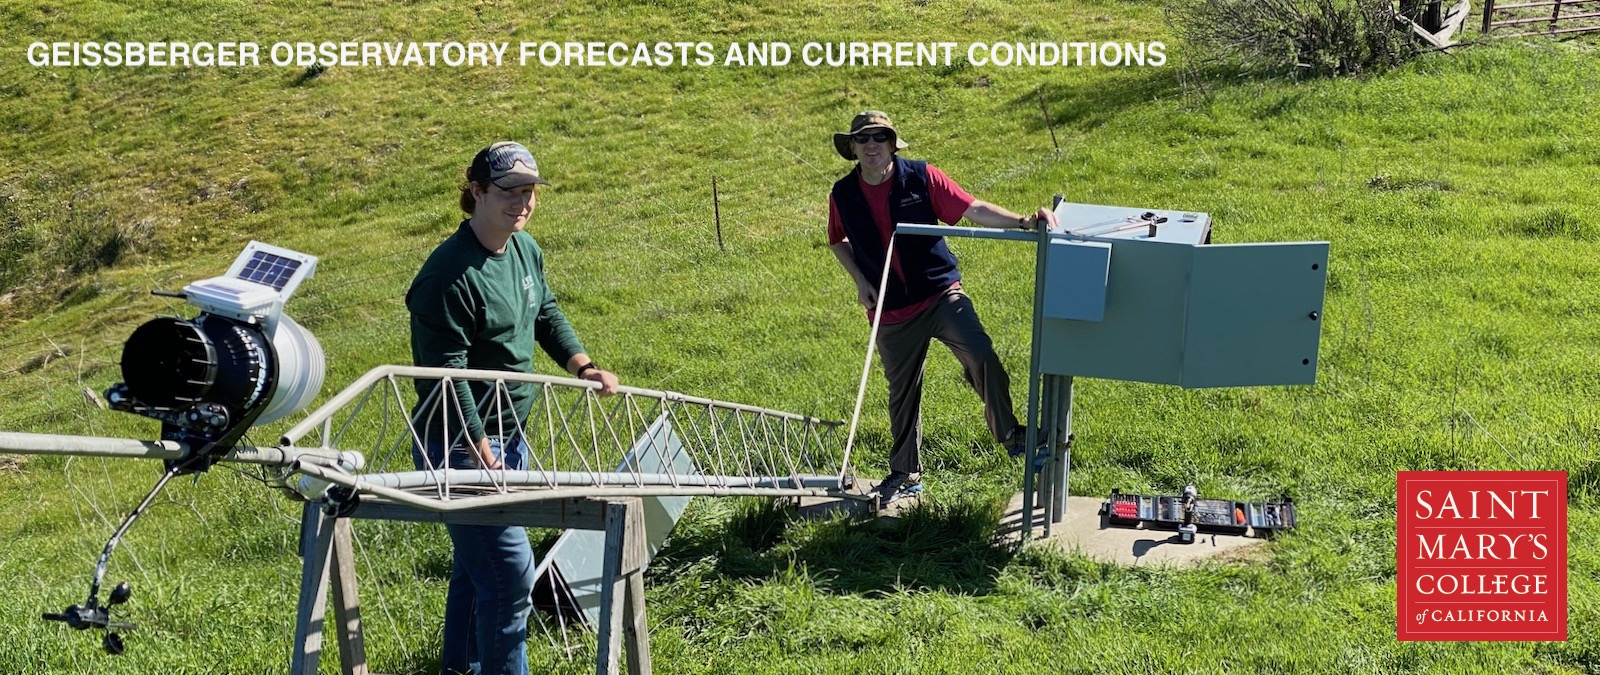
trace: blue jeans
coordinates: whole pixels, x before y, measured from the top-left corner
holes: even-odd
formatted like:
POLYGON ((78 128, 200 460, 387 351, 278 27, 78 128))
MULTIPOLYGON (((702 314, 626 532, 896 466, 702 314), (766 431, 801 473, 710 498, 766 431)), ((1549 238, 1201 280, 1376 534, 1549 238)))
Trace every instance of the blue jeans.
MULTIPOLYGON (((453 545, 454 556, 445 609, 441 666, 445 674, 528 675, 525 647, 534 576, 534 558, 524 527, 446 524, 453 545)), ((525 470, 526 464, 525 448, 519 439, 490 439, 491 448, 509 470, 525 470)), ((474 469, 478 467, 466 447, 455 447, 450 451, 449 468, 474 469)), ((435 441, 428 443, 428 454, 434 467, 443 466, 442 445, 435 441)), ((413 460, 419 470, 425 466, 422 453, 413 448, 413 460)))

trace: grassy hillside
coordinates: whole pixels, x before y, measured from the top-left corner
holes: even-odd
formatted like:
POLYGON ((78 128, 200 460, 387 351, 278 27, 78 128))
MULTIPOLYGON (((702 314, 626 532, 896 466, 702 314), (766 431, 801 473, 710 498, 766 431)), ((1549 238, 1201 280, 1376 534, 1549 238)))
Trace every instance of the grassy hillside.
MULTIPOLYGON (((1205 494, 1255 499, 1284 491, 1301 502, 1304 522, 1249 561, 1180 571, 1113 567, 1037 547, 1014 552, 990 544, 988 533, 1021 470, 985 441, 979 408, 951 358, 935 351, 924 409, 930 494, 914 517, 890 532, 840 521, 790 524, 754 501, 698 501, 647 578, 656 668, 661 672, 1594 672, 1600 669, 1600 548, 1589 534, 1600 524, 1600 385, 1592 354, 1600 336, 1600 109, 1600 65, 1592 41, 1501 43, 1426 56, 1395 72, 1360 81, 1197 83, 1171 68, 455 68, 37 69, 21 58, 32 40, 276 40, 1171 41, 1157 2, 891 2, 862 7, 820 3, 388 3, 84 2, 0 6, 0 418, 0 430, 149 437, 155 424, 88 406, 81 392, 117 381, 121 341, 152 314, 187 312, 148 293, 219 273, 250 238, 320 255, 322 264, 287 310, 323 342, 331 392, 374 365, 409 360, 403 292, 427 252, 456 226, 459 173, 477 148, 503 137, 528 143, 551 181, 530 228, 548 254, 551 281, 593 356, 630 383, 836 418, 848 416, 867 331, 850 285, 825 247, 826 189, 847 168, 828 139, 864 107, 889 110, 912 148, 980 197, 1020 211, 1060 193, 1072 201, 1209 211, 1218 241, 1329 240, 1333 247, 1317 386, 1196 391, 1101 380, 1077 388, 1074 494, 1173 489, 1194 480, 1205 494), (1570 472, 1570 640, 1565 643, 1398 644, 1394 642, 1394 471, 1428 469, 1538 469, 1570 472), (726 252, 715 245, 710 182, 718 178, 726 252), (1042 90, 1063 150, 1055 153, 1038 108, 1042 90)), ((156 477, 155 465, 36 458, 0 464, 0 572, 11 584, 0 614, 0 673, 281 673, 298 581, 295 506, 226 468, 174 486, 127 539, 109 575, 138 585, 129 655, 104 657, 92 638, 37 619, 80 599, 103 539, 156 477)), ((371 654, 376 672, 421 672, 435 659, 450 549, 441 529, 357 523, 371 654)), ((956 240, 969 290, 1020 388, 1027 363, 1032 253, 1007 243, 956 240)), ((887 429, 883 388, 875 378, 863 423, 862 474, 884 470, 887 429)), ((584 672, 590 651, 567 658, 536 635, 529 653, 538 671, 584 672)))

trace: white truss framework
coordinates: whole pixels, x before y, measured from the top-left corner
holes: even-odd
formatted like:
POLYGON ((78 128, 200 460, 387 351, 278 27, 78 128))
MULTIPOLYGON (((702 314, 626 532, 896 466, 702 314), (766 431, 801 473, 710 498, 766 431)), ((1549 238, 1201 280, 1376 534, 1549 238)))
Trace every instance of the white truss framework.
POLYGON ((381 365, 364 375, 282 436, 282 449, 319 454, 362 452, 366 473, 355 473, 322 464, 295 462, 291 470, 363 493, 434 511, 457 511, 485 506, 574 497, 730 495, 803 496, 837 494, 854 481, 838 430, 843 424, 790 413, 655 390, 621 387, 616 396, 600 397, 598 383, 576 379, 493 371, 381 365), (478 407, 489 435, 520 441, 526 449, 527 470, 447 468, 435 465, 427 453, 415 451, 427 441, 461 447, 466 423, 454 383, 460 381, 488 383, 491 388, 478 407), (510 404, 509 383, 531 383, 538 393, 521 427, 509 429, 494 423, 510 404), (439 382, 418 406, 411 404, 415 380, 439 382), (646 432, 657 419, 665 420, 672 431, 670 437, 646 432), (673 469, 677 454, 688 455, 691 470, 673 469))

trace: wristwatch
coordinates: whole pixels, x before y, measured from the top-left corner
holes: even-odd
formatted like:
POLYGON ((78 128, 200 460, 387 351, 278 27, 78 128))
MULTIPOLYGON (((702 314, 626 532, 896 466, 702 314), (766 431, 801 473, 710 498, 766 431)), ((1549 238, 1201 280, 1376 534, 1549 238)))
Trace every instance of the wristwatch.
POLYGON ((576 377, 581 377, 589 370, 599 370, 598 366, 592 361, 579 367, 575 374, 576 377))

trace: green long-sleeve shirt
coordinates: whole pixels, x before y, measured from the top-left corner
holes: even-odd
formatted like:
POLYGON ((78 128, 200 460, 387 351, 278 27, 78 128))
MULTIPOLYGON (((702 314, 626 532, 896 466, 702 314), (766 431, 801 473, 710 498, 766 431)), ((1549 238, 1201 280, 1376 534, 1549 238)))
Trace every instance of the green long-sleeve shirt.
MULTIPOLYGON (((411 341, 414 364, 422 366, 533 372, 532 356, 535 343, 564 370, 571 356, 585 351, 545 280, 542 252, 531 235, 517 231, 500 254, 489 251, 479 241, 465 220, 456 231, 433 252, 418 273, 405 297, 411 320, 411 341)), ((492 383, 455 381, 455 392, 462 406, 459 414, 452 404, 448 424, 453 431, 464 417, 473 443, 489 434, 510 436, 527 416, 539 389, 531 383, 506 383, 511 402, 500 401, 500 415, 493 416, 492 383)), ((419 399, 413 418, 434 428, 418 430, 438 439, 440 419, 436 401, 428 401, 439 380, 418 379, 415 383, 419 399)))

